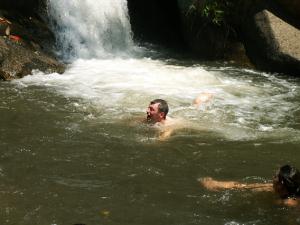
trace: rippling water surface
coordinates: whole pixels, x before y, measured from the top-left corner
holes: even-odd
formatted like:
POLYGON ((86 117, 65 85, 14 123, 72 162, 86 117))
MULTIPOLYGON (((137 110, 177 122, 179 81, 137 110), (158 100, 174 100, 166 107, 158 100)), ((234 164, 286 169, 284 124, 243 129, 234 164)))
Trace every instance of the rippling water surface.
POLYGON ((262 225, 271 224, 300 224, 299 210, 276 204, 276 199, 272 194, 235 191, 210 192, 199 185, 198 178, 209 176, 223 180, 234 180, 246 182, 261 182, 270 181, 277 167, 288 162, 300 168, 300 108, 300 79, 231 67, 202 65, 185 61, 142 58, 118 58, 103 60, 76 60, 63 75, 54 74, 46 75, 40 73, 10 82, 0 82, 0 153, 0 224, 19 224, 62 225, 79 223, 90 224, 152 224, 184 224, 223 225, 250 224, 262 225), (150 100, 158 97, 168 100, 170 107, 170 116, 184 120, 185 126, 175 131, 169 139, 160 141, 156 130, 140 122, 145 115, 145 110, 150 100), (197 110, 192 104, 193 99, 202 92, 214 93, 214 100, 197 110))

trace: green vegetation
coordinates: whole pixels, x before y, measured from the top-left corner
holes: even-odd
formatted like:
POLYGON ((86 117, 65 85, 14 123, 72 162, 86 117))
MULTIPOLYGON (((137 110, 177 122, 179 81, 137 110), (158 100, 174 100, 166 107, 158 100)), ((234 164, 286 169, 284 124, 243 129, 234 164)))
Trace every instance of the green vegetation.
POLYGON ((189 13, 196 13, 207 19, 209 23, 210 22, 214 24, 220 26, 224 25, 223 26, 228 24, 228 17, 233 10, 233 0, 193 0, 193 1, 189 8, 189 13))

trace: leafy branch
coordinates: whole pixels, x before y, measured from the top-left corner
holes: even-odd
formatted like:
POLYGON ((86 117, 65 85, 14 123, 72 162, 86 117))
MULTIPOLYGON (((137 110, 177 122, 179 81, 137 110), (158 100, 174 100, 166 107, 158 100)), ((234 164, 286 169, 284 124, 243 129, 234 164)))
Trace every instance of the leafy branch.
POLYGON ((193 1, 189 8, 189 13, 195 12, 200 14, 203 18, 204 17, 214 24, 219 26, 228 24, 227 19, 227 18, 230 13, 232 9, 233 4, 232 0, 206 0, 202 1, 198 0, 193 0, 193 1))

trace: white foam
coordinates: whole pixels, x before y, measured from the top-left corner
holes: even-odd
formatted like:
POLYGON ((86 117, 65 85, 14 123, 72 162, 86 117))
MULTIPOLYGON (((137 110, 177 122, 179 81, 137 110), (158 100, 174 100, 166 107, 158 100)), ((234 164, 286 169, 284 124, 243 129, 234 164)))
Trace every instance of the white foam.
POLYGON ((95 60, 77 60, 63 75, 53 74, 45 76, 41 73, 37 73, 33 76, 28 76, 19 81, 19 85, 28 85, 32 84, 53 87, 57 91, 65 95, 72 97, 76 97, 91 100, 95 98, 99 100, 106 96, 111 100, 124 100, 125 95, 135 94, 147 96, 173 96, 183 99, 190 98, 191 101, 196 95, 204 90, 209 90, 214 93, 214 87, 220 84, 219 79, 213 74, 199 67, 187 67, 166 65, 163 61, 147 59, 121 59, 95 60))

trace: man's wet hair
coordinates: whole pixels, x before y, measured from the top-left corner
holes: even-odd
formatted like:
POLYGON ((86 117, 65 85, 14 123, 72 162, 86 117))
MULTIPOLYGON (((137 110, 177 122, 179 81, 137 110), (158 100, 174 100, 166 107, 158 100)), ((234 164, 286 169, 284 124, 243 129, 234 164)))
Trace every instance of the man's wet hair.
POLYGON ((150 104, 154 104, 159 103, 158 108, 159 112, 164 112, 165 116, 164 115, 165 119, 168 113, 169 109, 168 105, 166 101, 162 99, 156 99, 152 101, 151 100, 150 104))
POLYGON ((276 174, 276 176, 279 182, 285 187, 288 192, 289 197, 299 197, 300 195, 300 172, 294 167, 289 165, 285 165, 281 167, 280 167, 276 174))

